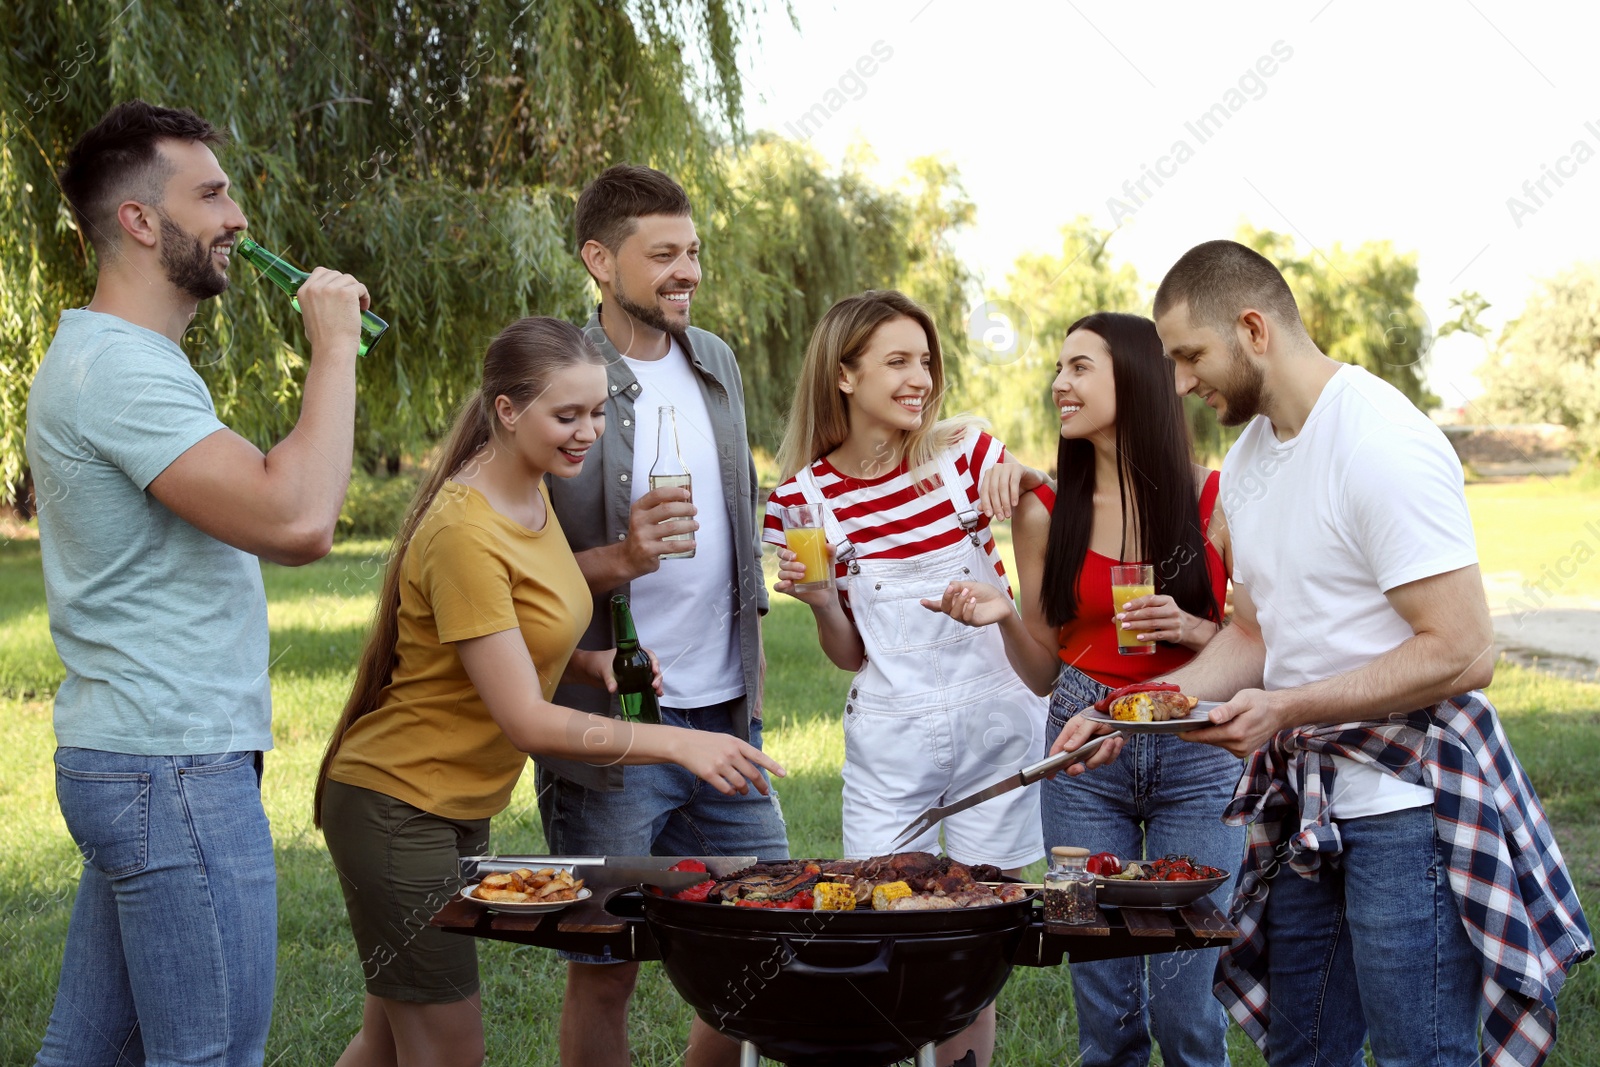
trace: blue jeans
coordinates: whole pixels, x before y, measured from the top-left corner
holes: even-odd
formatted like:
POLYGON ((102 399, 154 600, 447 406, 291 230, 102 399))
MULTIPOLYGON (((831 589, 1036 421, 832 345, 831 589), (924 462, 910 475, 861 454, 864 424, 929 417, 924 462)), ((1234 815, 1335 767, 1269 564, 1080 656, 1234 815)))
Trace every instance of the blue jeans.
MULTIPOLYGON (((1115 763, 1072 779, 1060 776, 1042 783, 1041 803, 1046 845, 1078 845, 1128 858, 1187 854, 1199 863, 1237 873, 1244 852, 1245 829, 1222 824, 1221 817, 1241 774, 1241 761, 1221 749, 1162 734, 1134 734, 1115 763)), ((1211 992, 1218 949, 1205 949, 1070 965, 1083 1067, 1143 1067, 1149 1063, 1153 1037, 1167 1067, 1226 1067, 1229 1063, 1226 1045, 1227 1014, 1211 992)), ((1071 667, 1064 668, 1051 701, 1047 740, 1053 742, 1068 719, 1109 690, 1071 667)), ((1225 913, 1232 889, 1231 880, 1214 891, 1211 900, 1225 913)))
MULTIPOLYGON (((744 794, 725 795, 677 764, 625 766, 623 790, 611 792, 590 790, 540 769, 537 778, 538 802, 547 845, 559 855, 753 855, 762 861, 788 858, 787 832, 774 787, 766 796, 751 788, 744 794)), ((661 724, 731 734, 733 701, 696 709, 661 708, 661 724)), ((563 958, 579 962, 609 962, 609 958, 562 952, 563 958)), ((761 722, 751 721, 750 744, 761 747, 761 722)))
POLYGON ((58 799, 67 827, 85 857, 54 1006, 37 1067, 196 1067, 255 1067, 262 1063, 274 992, 276 940, 276 887, 272 838, 260 797, 261 753, 250 751, 188 756, 145 756, 63 747, 55 755, 58 799))
POLYGON ((1436 840, 1432 805, 1338 822, 1343 851, 1337 866, 1325 859, 1317 882, 1304 879, 1284 865, 1269 883, 1264 918, 1269 955, 1270 1016, 1266 1056, 1272 1067, 1361 1067, 1366 1036, 1379 1067, 1467 1067, 1478 1064, 1482 964, 1465 930, 1436 840))

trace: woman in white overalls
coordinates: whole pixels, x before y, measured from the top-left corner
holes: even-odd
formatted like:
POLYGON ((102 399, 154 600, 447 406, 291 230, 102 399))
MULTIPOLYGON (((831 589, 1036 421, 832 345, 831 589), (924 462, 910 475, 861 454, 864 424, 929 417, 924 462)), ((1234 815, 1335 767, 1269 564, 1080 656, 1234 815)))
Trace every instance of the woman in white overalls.
MULTIPOLYGON (((1008 590, 977 493, 981 475, 1004 459, 1004 448, 973 419, 938 420, 944 377, 936 329, 925 311, 904 295, 884 290, 843 299, 826 313, 811 338, 779 459, 784 479, 768 502, 764 537, 784 545, 782 509, 800 503, 821 504, 838 590, 795 592, 805 572, 793 553, 781 547, 777 591, 797 596, 813 609, 823 650, 842 669, 856 671, 844 708, 843 831, 847 857, 883 854, 898 833, 924 810, 994 783, 1043 756, 1047 704, 1017 679, 994 628, 972 628, 921 606, 924 599, 937 601, 951 582, 983 581, 1008 590)), ((1037 790, 1028 787, 966 811, 942 824, 945 852, 962 863, 990 863, 1012 872, 1044 856, 1037 790)), ((973 1026, 941 1048, 941 1064, 976 1048, 979 1064, 988 1064, 993 1044, 993 1006, 973 1026)), ((935 826, 906 849, 938 851, 941 826, 935 826)))

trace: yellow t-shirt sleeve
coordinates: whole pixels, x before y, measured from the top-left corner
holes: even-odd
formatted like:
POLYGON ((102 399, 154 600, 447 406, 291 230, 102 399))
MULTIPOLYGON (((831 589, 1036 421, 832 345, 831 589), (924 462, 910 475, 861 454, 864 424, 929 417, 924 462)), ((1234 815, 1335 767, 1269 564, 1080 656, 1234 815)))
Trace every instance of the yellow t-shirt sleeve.
POLYGON ((456 642, 519 628, 512 595, 510 569, 498 545, 498 538, 490 531, 471 523, 453 522, 435 531, 424 549, 418 573, 418 585, 433 614, 440 643, 456 642))

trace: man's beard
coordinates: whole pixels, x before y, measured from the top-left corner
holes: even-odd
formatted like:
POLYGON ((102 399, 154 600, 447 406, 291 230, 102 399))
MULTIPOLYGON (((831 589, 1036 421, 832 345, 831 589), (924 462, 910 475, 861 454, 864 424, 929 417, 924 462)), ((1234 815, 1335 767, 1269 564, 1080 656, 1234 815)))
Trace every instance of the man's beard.
POLYGON ((623 291, 619 284, 613 287, 613 296, 618 307, 636 321, 648 327, 676 337, 684 334, 684 327, 678 326, 669 321, 664 312, 656 304, 647 305, 635 303, 623 291))
POLYGON ((1261 411, 1264 391, 1264 372, 1247 357, 1237 338, 1230 338, 1231 359, 1230 363, 1231 379, 1227 387, 1218 389, 1225 401, 1225 409, 1219 416, 1219 422, 1225 426, 1238 426, 1247 423, 1261 411))
POLYGON ((161 241, 160 263, 170 284, 197 300, 203 300, 220 295, 228 288, 229 280, 226 274, 214 266, 212 259, 212 247, 184 230, 163 214, 161 218, 161 241))

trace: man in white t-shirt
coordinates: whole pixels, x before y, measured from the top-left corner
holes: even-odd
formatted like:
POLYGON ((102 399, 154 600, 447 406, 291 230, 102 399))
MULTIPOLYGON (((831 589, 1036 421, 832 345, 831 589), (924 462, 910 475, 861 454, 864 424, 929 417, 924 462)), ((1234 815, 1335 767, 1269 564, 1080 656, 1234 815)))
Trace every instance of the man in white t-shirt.
POLYGON ((1225 425, 1247 425, 1224 462, 1221 501, 1234 547, 1234 618, 1197 658, 1170 677, 1192 695, 1224 700, 1210 726, 1183 735, 1253 759, 1228 815, 1237 822, 1268 793, 1288 800, 1281 828, 1256 822, 1235 908, 1250 958, 1219 963, 1218 994, 1261 1045, 1273 1067, 1359 1064, 1368 1038, 1379 1064, 1477 1064, 1483 965, 1450 882, 1458 872, 1443 860, 1434 811, 1455 803, 1429 762, 1439 748, 1437 724, 1458 703, 1478 702, 1493 673, 1493 638, 1458 461, 1441 433, 1397 390, 1364 370, 1326 357, 1307 334, 1291 291, 1272 262, 1234 241, 1212 241, 1192 249, 1169 271, 1156 296, 1154 316, 1180 392, 1200 395, 1225 425), (1236 970, 1251 970, 1248 1002, 1229 999, 1236 970))
MULTIPOLYGON (((759 618, 767 606, 740 371, 732 349, 713 333, 689 326, 690 309, 701 279, 700 248, 687 195, 670 177, 647 167, 610 167, 583 190, 575 210, 578 252, 601 292, 601 302, 585 333, 608 360, 607 426, 579 477, 552 481, 549 494, 595 599, 594 621, 579 647, 601 649, 613 646, 607 601, 614 592, 628 594, 640 641, 660 659, 665 693, 660 700, 663 723, 734 734, 760 747, 763 670, 759 618), (674 451, 670 435, 659 441, 662 409, 671 407, 678 456, 692 478, 692 489, 650 488, 649 475, 661 450, 674 451)), ((726 796, 677 767, 603 767, 542 758, 538 761, 539 806, 549 847, 566 855, 753 855, 764 861, 788 858, 786 829, 771 785, 726 796)), ((564 952, 569 964, 561 1028, 561 1062, 576 1067, 626 1067, 630 1060, 626 1015, 639 964, 564 952)), ((692 1024, 685 1067, 738 1063, 738 1046, 697 1017, 692 1024)), ((573 708, 616 715, 616 698, 591 686, 558 688, 555 700, 573 708)))

